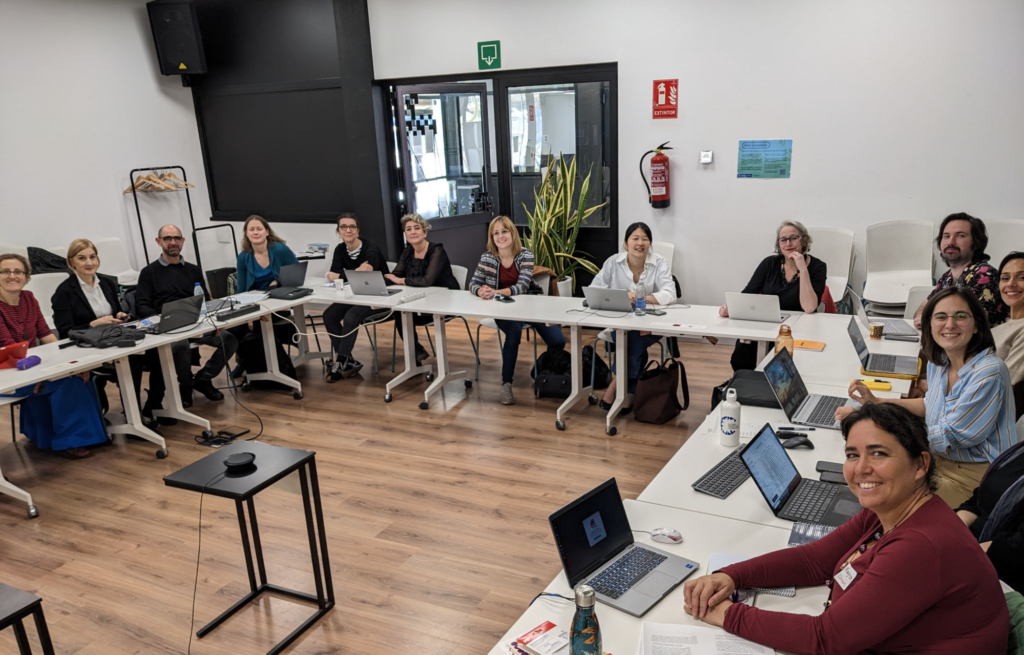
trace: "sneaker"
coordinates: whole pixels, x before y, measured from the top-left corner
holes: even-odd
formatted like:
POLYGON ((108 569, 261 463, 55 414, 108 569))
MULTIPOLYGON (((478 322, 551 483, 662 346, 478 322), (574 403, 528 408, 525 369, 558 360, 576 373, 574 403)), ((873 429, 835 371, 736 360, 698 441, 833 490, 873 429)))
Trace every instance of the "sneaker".
POLYGON ((345 378, 350 378, 356 375, 362 369, 363 365, 359 362, 349 357, 342 367, 340 371, 341 376, 345 378))
POLYGON ((421 364, 429 358, 429 354, 425 348, 418 346, 416 350, 416 354, 415 356, 417 364, 421 364))
POLYGON ((212 380, 197 378, 195 380, 194 389, 198 391, 210 401, 219 401, 224 399, 224 394, 213 385, 212 380))
POLYGON ((193 407, 193 398, 192 394, 193 390, 193 386, 179 385, 179 392, 180 394, 182 407, 187 409, 193 407))
POLYGON ((342 371, 343 367, 343 362, 339 361, 334 361, 327 374, 326 381, 329 383, 339 382, 343 377, 342 371))
POLYGON ((500 403, 504 405, 511 405, 515 404, 515 400, 511 383, 504 383, 501 388, 500 403))
MULTIPOLYGON (((162 409, 162 406, 153 406, 147 405, 141 411, 144 422, 148 428, 149 424, 145 421, 155 421, 152 412, 155 409, 162 409)), ((156 423, 161 426, 172 426, 177 424, 177 419, 162 416, 155 419, 156 423)))
POLYGON ((244 376, 246 371, 244 365, 239 363, 231 370, 231 374, 232 378, 239 378, 244 376))

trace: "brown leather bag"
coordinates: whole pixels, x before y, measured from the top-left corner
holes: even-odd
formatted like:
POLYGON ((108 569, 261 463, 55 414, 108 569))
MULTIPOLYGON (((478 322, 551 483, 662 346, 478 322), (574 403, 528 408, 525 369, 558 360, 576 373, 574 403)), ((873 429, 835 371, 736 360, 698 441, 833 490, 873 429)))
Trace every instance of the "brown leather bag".
POLYGON ((663 424, 674 418, 689 406, 689 394, 685 368, 681 362, 675 359, 669 359, 663 364, 654 359, 640 372, 634 397, 633 413, 637 421, 655 424, 663 424), (682 386, 683 404, 679 403, 679 393, 682 386))

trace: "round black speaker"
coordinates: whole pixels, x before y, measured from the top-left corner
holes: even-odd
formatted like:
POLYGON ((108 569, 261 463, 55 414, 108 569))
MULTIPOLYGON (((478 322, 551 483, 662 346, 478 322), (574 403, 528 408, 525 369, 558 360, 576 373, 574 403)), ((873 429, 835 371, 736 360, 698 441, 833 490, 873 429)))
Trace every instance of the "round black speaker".
POLYGON ((226 468, 230 471, 239 471, 252 466, 255 460, 255 454, 248 452, 241 452, 229 456, 224 459, 223 462, 226 468))

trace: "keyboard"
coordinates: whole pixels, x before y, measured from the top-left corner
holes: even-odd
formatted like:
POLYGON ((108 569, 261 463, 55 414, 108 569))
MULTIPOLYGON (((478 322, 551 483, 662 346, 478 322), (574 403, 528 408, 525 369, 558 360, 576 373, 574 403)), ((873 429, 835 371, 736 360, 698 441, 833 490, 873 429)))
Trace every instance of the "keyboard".
POLYGON ((610 566, 588 582, 597 592, 616 600, 625 593, 636 583, 642 579, 662 562, 666 560, 666 556, 635 546, 610 566))
MULTIPOLYGON (((883 333, 896 334, 917 334, 917 331, 909 324, 905 320, 895 319, 881 319, 884 326, 883 333)), ((875 318, 871 320, 879 321, 879 319, 875 318)))
POLYGON ((740 458, 741 448, 737 448, 702 476, 691 486, 696 491, 710 495, 720 499, 725 499, 750 476, 749 471, 740 458))
POLYGON ((872 370, 878 372, 895 372, 897 356, 885 354, 872 354, 870 357, 870 365, 872 370))
POLYGON ((805 423, 818 426, 827 427, 832 427, 835 423, 835 411, 846 404, 846 399, 840 397, 822 396, 819 399, 815 408, 805 423))
POLYGON ((818 523, 824 515, 834 496, 839 493, 840 488, 835 485, 805 479, 799 486, 793 496, 786 504, 785 511, 789 518, 798 521, 813 523, 818 523))

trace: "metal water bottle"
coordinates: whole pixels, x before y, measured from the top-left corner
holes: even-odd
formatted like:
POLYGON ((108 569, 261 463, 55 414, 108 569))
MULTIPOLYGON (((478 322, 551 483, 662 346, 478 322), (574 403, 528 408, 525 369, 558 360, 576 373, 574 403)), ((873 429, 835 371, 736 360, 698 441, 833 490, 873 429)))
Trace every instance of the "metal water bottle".
POLYGON ((575 589, 576 610, 574 615, 570 632, 570 655, 603 655, 600 630, 597 618, 594 611, 596 600, 594 589, 588 585, 582 585, 575 589))
POLYGON ((207 310, 205 298, 205 294, 201 285, 198 281, 197 283, 196 281, 194 289, 194 296, 203 296, 203 300, 201 305, 200 316, 205 318, 207 310))
POLYGON ((646 316, 646 290, 642 280, 637 283, 635 291, 634 312, 637 316, 646 316))
POLYGON ((720 405, 720 420, 719 441, 722 446, 731 447, 739 446, 741 419, 741 406, 738 400, 736 389, 729 388, 727 392, 726 398, 720 405))

